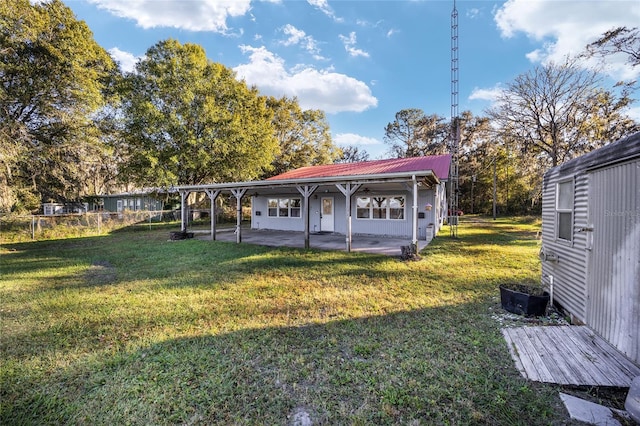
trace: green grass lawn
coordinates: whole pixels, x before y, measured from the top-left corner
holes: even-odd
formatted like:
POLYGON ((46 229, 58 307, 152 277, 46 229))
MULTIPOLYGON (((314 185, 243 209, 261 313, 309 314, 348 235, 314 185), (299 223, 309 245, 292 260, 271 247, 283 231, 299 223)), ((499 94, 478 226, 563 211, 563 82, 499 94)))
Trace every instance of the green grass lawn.
POLYGON ((1 252, 0 304, 1 328, 0 424, 291 424, 305 414, 316 424, 566 424, 566 416, 555 387, 526 381, 517 373, 492 312, 499 308, 498 285, 511 280, 538 280, 540 272, 536 237, 539 221, 491 220, 459 225, 459 239, 449 239, 447 227, 422 253, 422 260, 413 263, 376 255, 269 248, 229 243, 193 240, 170 242, 167 229, 119 232, 106 236, 3 245, 1 252))

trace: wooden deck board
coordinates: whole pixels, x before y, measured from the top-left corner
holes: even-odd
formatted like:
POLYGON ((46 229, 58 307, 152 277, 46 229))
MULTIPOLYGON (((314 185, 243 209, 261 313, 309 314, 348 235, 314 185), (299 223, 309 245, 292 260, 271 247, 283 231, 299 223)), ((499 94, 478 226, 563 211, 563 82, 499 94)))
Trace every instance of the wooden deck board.
POLYGON ((612 346, 585 326, 544 326, 540 327, 503 328, 502 332, 516 366, 524 377, 534 381, 571 385, 610 386, 628 387, 634 377, 640 375, 640 368, 627 359, 612 346))
POLYGON ((616 386, 616 383, 625 382, 628 378, 628 374, 622 372, 618 365, 617 359, 622 357, 618 352, 614 352, 612 356, 605 351, 610 350, 614 350, 608 343, 600 338, 586 327, 571 327, 564 333, 559 333, 564 337, 570 340, 575 346, 577 355, 584 359, 591 366, 588 370, 594 379, 602 383, 610 383, 611 386, 616 386), (599 345, 594 343, 595 338, 602 340, 599 345))
POLYGON ((554 327, 547 330, 552 339, 563 341, 563 345, 566 349, 565 352, 568 358, 574 360, 574 365, 581 361, 581 371, 584 376, 581 381, 587 383, 598 383, 605 384, 611 382, 610 377, 617 376, 616 372, 609 368, 604 364, 598 361, 598 354, 581 340, 574 329, 580 327, 575 327, 565 330, 559 330, 554 327), (585 363, 591 363, 591 368, 583 368, 585 363))

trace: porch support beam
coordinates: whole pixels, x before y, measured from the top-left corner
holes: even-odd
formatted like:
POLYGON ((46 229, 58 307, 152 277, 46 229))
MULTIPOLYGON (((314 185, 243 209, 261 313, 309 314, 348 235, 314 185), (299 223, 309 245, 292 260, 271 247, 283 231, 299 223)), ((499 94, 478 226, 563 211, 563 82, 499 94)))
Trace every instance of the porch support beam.
POLYGON ((418 250, 418 183, 415 175, 412 176, 413 190, 413 203, 412 210, 413 208, 412 221, 412 242, 413 252, 417 254, 418 250))
POLYGON ((188 196, 190 195, 190 191, 182 191, 180 192, 181 198, 181 229, 182 233, 187 231, 188 217, 187 219, 188 211, 187 204, 188 196))
POLYGON ((351 205, 351 196, 363 185, 359 184, 355 184, 348 182, 344 184, 335 184, 336 188, 345 196, 346 226, 347 224, 346 239, 346 251, 349 252, 351 251, 352 240, 351 205))
POLYGON ((236 198, 236 232, 235 230, 236 236, 236 242, 241 244, 241 232, 242 210, 242 206, 241 202, 243 197, 247 190, 247 188, 240 188, 238 189, 232 189, 231 191, 232 195, 236 198))
POLYGON ((211 204, 210 209, 210 217, 211 231, 212 241, 216 240, 216 210, 215 205, 217 198, 222 190, 205 189, 206 193, 210 199, 211 204))
POLYGON ((303 186, 296 186, 299 193, 303 196, 304 200, 303 208, 304 228, 305 249, 310 249, 310 222, 309 218, 310 214, 309 201, 310 196, 318 189, 318 185, 305 185, 303 186))

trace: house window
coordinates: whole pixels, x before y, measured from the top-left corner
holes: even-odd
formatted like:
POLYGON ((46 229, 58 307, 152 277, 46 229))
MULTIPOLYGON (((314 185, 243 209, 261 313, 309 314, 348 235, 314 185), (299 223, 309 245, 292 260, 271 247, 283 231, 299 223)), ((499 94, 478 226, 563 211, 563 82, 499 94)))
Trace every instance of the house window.
POLYGON ((572 241, 573 233, 573 215, 574 193, 574 184, 573 180, 566 181, 557 183, 556 188, 556 234, 558 239, 568 241, 572 241))
POLYGON ((290 200, 290 216, 293 217, 300 217, 301 215, 301 200, 297 198, 294 198, 290 200))
POLYGON ((268 199, 268 217, 301 217, 301 198, 287 198, 277 199, 268 199))
POLYGON ((405 206, 404 197, 391 197, 388 199, 389 213, 389 219, 404 219, 404 208, 405 206))
POLYGON ((360 219, 366 219, 370 218, 370 213, 371 205, 369 197, 358 197, 356 201, 356 217, 360 219))
POLYGON ((356 217, 359 219, 381 219, 400 220, 405 218, 405 198, 402 196, 374 196, 370 197, 358 197, 356 200, 356 217))
POLYGON ((277 210, 278 204, 278 200, 276 199, 269 199, 268 202, 268 216, 273 217, 278 217, 277 213, 278 209, 277 210))
POLYGON ((377 219, 386 219, 386 197, 372 197, 372 214, 373 212, 372 218, 377 219))
POLYGON ((289 217, 289 199, 279 199, 278 206, 278 216, 281 217, 289 217))

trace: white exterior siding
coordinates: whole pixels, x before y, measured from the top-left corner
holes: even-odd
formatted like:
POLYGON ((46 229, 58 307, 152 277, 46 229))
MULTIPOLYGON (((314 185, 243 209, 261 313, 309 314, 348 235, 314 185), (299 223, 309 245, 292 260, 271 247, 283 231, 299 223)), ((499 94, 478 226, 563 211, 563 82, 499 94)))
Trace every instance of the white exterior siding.
MULTIPOLYGON (((413 195, 411 191, 372 191, 366 194, 359 192, 352 196, 352 235, 365 234, 394 236, 411 238, 413 230, 412 226, 413 214, 413 195), (403 196, 405 200, 404 219, 365 219, 357 218, 356 211, 356 197, 376 196, 403 196)), ((269 229, 291 231, 304 231, 304 206, 302 206, 301 217, 268 217, 268 199, 281 198, 300 198, 304 205, 304 197, 294 194, 275 194, 273 195, 258 196, 252 198, 252 207, 251 228, 256 229, 269 229)), ((427 227, 432 223, 435 235, 442 225, 446 206, 444 184, 439 184, 432 190, 420 190, 418 196, 418 213, 424 212, 424 218, 418 220, 418 238, 423 240, 427 238, 427 227), (426 211, 426 204, 432 204, 432 210, 426 211)), ((321 231, 320 225, 321 197, 332 197, 334 201, 334 232, 343 234, 347 232, 345 208, 346 204, 344 194, 337 192, 319 192, 310 197, 309 224, 310 233, 321 231)))
POLYGON ((288 195, 260 196, 256 196, 252 197, 252 208, 251 227, 254 229, 274 229, 290 231, 304 231, 304 223, 302 215, 302 211, 304 211, 304 205, 301 206, 301 213, 300 217, 270 217, 268 214, 268 200, 271 198, 300 198, 303 205, 304 201, 301 196, 293 194, 286 194, 288 195))

